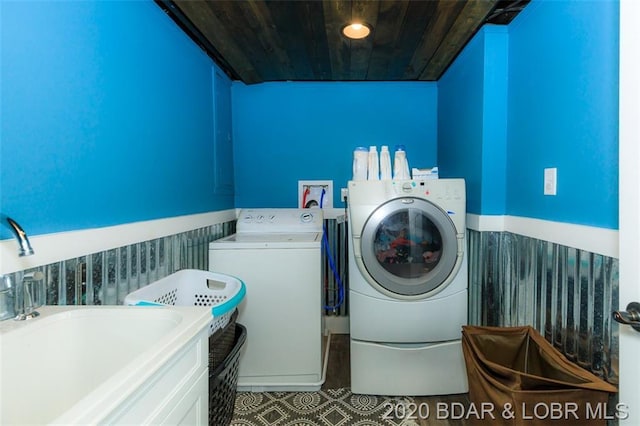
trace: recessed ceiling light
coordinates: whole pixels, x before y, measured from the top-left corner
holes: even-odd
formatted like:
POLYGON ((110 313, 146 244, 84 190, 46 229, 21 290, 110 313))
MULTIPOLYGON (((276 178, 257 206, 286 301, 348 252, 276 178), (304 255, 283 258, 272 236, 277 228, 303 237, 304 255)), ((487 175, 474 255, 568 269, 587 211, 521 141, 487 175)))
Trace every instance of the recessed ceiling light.
POLYGON ((342 30, 343 34, 347 37, 353 39, 361 39, 367 37, 371 31, 370 27, 365 24, 356 22, 345 26, 342 30))

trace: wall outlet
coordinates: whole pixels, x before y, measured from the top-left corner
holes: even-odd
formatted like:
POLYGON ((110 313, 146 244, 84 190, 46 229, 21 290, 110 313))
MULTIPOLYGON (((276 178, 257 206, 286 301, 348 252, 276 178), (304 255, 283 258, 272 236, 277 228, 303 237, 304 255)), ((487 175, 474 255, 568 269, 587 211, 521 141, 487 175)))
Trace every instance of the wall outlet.
POLYGON ((342 202, 346 202, 348 195, 348 188, 341 188, 341 200, 342 202))
POLYGON ((329 180, 308 180, 306 181, 298 181, 298 208, 305 208, 320 207, 325 208, 333 208, 333 181, 329 180))
POLYGON ((557 168, 544 168, 544 195, 549 195, 553 196, 557 195, 557 168))

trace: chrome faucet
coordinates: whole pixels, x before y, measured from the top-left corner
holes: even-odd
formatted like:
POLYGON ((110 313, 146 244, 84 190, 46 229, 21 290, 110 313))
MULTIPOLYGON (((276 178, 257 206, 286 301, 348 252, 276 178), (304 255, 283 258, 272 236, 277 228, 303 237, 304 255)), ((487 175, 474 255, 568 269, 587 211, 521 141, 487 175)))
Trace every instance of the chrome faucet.
MULTIPOLYGON (((10 276, 0 275, 0 320, 12 318, 19 320, 23 320, 36 317, 40 314, 34 310, 44 304, 44 288, 40 282, 45 277, 42 272, 37 271, 29 273, 22 274, 22 278, 18 281, 17 285, 13 283, 10 276)), ((34 251, 30 243, 26 233, 18 223, 7 216, 6 219, 17 239, 19 246, 19 256, 26 256, 33 255, 34 251)))
POLYGON ((19 321, 31 319, 40 315, 35 309, 44 305, 44 284, 40 282, 44 277, 44 274, 39 271, 23 274, 22 278, 14 285, 9 276, 0 276, 0 320, 12 318, 19 321))
POLYGON ((27 235, 20 225, 12 219, 6 216, 6 219, 13 231, 19 244, 19 256, 26 256, 33 255, 34 251, 28 239, 27 235))
POLYGON ((44 305, 43 289, 41 281, 44 277, 43 273, 39 271, 24 274, 20 284, 16 288, 15 298, 16 314, 15 320, 24 320, 37 317, 39 314, 35 309, 44 305))

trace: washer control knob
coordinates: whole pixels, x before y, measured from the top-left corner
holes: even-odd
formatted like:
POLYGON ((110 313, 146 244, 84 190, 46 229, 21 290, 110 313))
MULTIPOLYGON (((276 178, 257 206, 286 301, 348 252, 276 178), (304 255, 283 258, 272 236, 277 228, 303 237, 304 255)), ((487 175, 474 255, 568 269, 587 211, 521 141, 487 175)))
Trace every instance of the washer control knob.
POLYGON ((402 191, 406 193, 409 193, 413 191, 413 187, 411 183, 409 182, 404 182, 402 186, 402 191))

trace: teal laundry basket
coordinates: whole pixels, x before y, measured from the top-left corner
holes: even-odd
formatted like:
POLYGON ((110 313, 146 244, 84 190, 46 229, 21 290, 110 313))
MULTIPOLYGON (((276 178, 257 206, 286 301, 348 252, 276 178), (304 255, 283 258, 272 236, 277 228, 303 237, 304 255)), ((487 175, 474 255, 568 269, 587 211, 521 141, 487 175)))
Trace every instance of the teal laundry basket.
POLYGON ((238 278, 226 274, 192 269, 184 269, 176 272, 166 277, 151 283, 127 295, 124 300, 124 305, 147 306, 169 305, 174 306, 211 306, 212 319, 209 329, 209 336, 228 325, 234 312, 246 294, 246 287, 243 281, 238 278))

